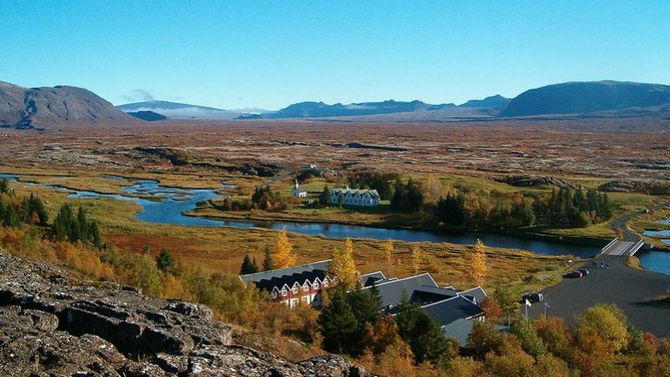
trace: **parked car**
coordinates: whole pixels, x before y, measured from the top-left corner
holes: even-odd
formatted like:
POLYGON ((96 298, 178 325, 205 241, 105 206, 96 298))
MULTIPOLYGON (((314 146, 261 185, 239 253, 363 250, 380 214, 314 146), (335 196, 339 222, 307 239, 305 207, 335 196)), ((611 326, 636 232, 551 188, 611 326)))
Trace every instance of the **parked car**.
POLYGON ((564 275, 565 278, 580 278, 583 276, 582 272, 578 271, 573 271, 564 275))
POLYGON ((527 293, 523 295, 520 302, 523 303, 527 300, 532 303, 542 302, 543 300, 543 294, 538 292, 530 292, 532 293, 527 293))
POLYGON ((582 276, 585 276, 590 274, 590 271, 589 270, 584 268, 585 269, 581 269, 578 271, 582 273, 582 276))

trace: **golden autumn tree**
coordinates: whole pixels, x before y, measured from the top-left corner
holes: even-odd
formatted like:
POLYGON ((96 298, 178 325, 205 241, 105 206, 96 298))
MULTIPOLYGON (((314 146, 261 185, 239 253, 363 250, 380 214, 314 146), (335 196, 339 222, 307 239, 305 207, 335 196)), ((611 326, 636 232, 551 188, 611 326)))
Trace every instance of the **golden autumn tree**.
POLYGON ((353 244, 351 240, 347 238, 343 249, 334 248, 330 264, 329 263, 328 273, 338 279, 338 283, 344 285, 349 288, 353 288, 356 284, 358 280, 358 274, 353 256, 353 244))
POLYGON ((296 257, 294 252, 293 247, 288 238, 286 230, 281 230, 278 234, 274 249, 274 251, 272 255, 273 267, 279 269, 283 268, 292 267, 296 262, 296 257))
POLYGON ((417 244, 413 244, 411 248, 411 259, 415 274, 417 274, 420 268, 420 265, 422 261, 423 255, 422 256, 422 251, 418 245, 417 244))
POLYGON ((471 272, 473 280, 480 286, 484 285, 487 273, 486 254, 486 247, 478 238, 471 252, 471 272))
POLYGON ((387 273, 390 273, 393 262, 394 245, 392 241, 388 240, 385 244, 384 246, 384 250, 387 267, 387 273))
POLYGON ((430 200, 435 201, 439 200, 443 195, 444 191, 444 187, 440 181, 440 180, 436 178, 433 174, 429 174, 426 183, 426 191, 428 194, 430 200))

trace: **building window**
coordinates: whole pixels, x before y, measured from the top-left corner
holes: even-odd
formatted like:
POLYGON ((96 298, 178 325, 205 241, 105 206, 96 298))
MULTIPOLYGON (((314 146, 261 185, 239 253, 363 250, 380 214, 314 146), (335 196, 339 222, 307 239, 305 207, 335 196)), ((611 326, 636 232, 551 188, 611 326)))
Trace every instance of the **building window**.
POLYGON ((319 287, 319 283, 314 283, 314 289, 317 289, 318 291, 319 287))
POLYGON ((306 292, 309 291, 309 286, 308 284, 304 284, 303 286, 303 290, 306 292))
POLYGON ((325 280, 323 283, 324 287, 328 287, 329 283, 328 280, 325 280))
POLYGON ((286 296, 288 292, 287 291, 285 288, 281 290, 281 294, 282 296, 286 296))
POLYGON ((277 294, 276 291, 273 291, 271 295, 272 298, 275 299, 277 298, 277 294))
POLYGON ((298 287, 296 287, 294 286, 291 291, 292 291, 293 294, 297 294, 298 292, 298 287))

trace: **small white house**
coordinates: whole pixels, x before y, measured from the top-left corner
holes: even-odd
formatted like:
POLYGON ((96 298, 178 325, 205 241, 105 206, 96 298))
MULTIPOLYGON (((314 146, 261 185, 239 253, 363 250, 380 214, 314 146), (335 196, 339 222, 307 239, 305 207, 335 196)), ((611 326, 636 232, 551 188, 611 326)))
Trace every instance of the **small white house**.
POLYGON ((292 195, 293 197, 302 198, 306 198, 307 196, 307 191, 304 190, 299 187, 299 184, 297 180, 295 180, 295 184, 293 189, 292 191, 292 195))
POLYGON ((376 190, 362 189, 352 189, 348 188, 339 188, 331 190, 331 203, 335 205, 343 204, 349 206, 356 206, 369 207, 378 206, 380 203, 380 196, 376 190))

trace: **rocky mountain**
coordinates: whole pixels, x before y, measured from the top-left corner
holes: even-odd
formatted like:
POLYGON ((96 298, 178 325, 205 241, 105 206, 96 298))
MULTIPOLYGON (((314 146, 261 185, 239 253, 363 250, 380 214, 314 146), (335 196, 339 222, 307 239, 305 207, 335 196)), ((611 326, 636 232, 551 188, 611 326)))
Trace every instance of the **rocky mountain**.
POLYGON ((570 114, 589 113, 632 108, 642 108, 670 104, 670 86, 655 84, 609 81, 600 81, 598 82, 573 82, 557 84, 529 90, 512 99, 500 115, 505 117, 528 116, 544 114, 570 114))
POLYGON ((463 104, 458 107, 467 108, 504 108, 509 104, 510 99, 499 95, 490 96, 479 100, 470 100, 463 104))
POLYGON ((226 110, 203 106, 165 101, 153 100, 149 101, 133 103, 117 106, 118 109, 127 112, 151 111, 172 119, 226 119, 233 118, 240 114, 237 112, 231 112, 226 110))
POLYGON ((30 128, 41 128, 57 124, 64 124, 73 122, 102 123, 113 121, 133 120, 133 118, 118 110, 110 103, 86 89, 68 86, 43 87, 39 88, 25 88, 9 83, 0 81, 0 126, 25 129, 30 128))
POLYGON ((331 117, 354 116, 386 114, 396 113, 428 111, 457 107, 453 104, 430 105, 418 100, 406 102, 391 100, 380 102, 372 102, 354 103, 346 105, 340 103, 329 105, 322 102, 304 102, 293 104, 275 112, 263 114, 263 118, 310 118, 331 117))
POLYGON ((181 376, 283 376, 287 377, 316 376, 364 377, 368 375, 363 369, 333 355, 318 356, 298 363, 292 363, 280 357, 234 344, 232 326, 213 320, 211 310, 204 306, 180 301, 167 301, 144 296, 135 288, 123 287, 110 283, 93 283, 82 281, 64 269, 45 263, 30 262, 12 256, 0 250, 0 376, 115 376, 136 377, 181 376))
POLYGON ((127 114, 136 118, 141 119, 147 121, 158 121, 167 119, 167 117, 165 116, 152 111, 138 111, 136 112, 128 112, 127 114))

